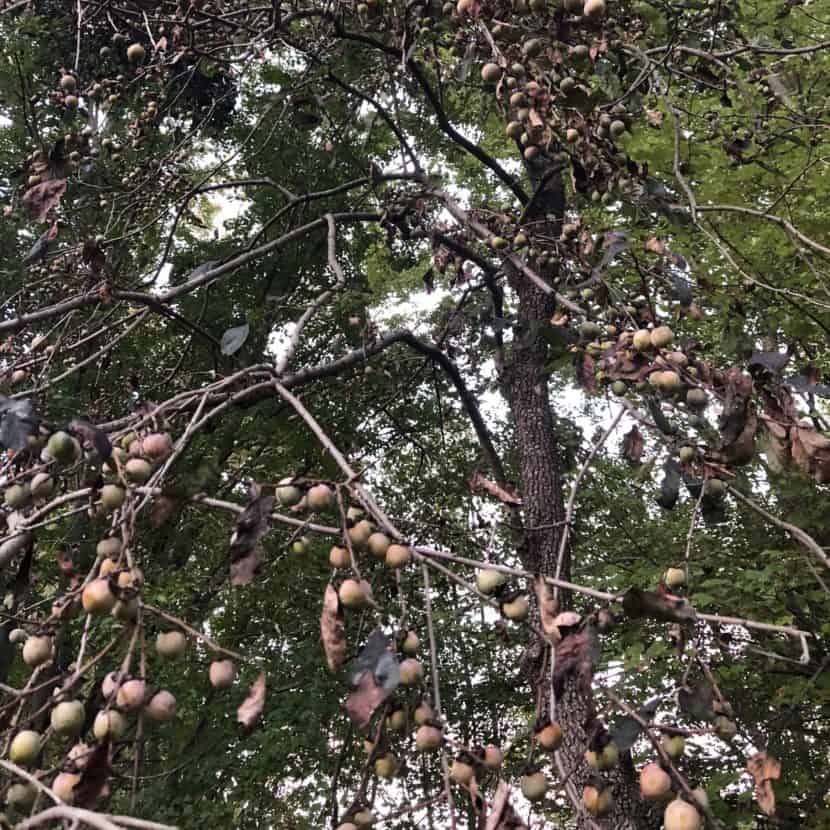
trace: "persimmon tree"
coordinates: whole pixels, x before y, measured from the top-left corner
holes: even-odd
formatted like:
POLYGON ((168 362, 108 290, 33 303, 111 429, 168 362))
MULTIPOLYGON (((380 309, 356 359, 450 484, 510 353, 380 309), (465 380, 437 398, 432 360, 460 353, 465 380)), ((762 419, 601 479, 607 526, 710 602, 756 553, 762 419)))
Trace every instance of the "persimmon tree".
POLYGON ((0 181, 4 208, 1 335, 4 526, 0 547, 0 739, 4 827, 130 828, 253 827, 613 828, 824 827, 830 822, 827 484, 830 479, 827 163, 830 21, 818 2, 499 0, 256 3, 242 0, 6 0, 0 12, 0 181))

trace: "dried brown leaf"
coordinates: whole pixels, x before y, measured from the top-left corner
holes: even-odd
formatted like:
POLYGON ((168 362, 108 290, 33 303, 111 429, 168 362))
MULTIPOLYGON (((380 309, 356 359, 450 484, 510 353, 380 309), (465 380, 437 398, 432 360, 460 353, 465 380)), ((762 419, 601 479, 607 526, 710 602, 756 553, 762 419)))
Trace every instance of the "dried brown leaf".
POLYGON ((754 778, 756 786, 755 790, 756 798, 761 809, 765 814, 771 816, 775 814, 776 807, 775 796, 772 784, 772 780, 779 780, 781 773, 781 765, 778 760, 764 752, 760 752, 750 758, 747 763, 747 768, 754 778))
POLYGON ((230 567, 231 583, 234 586, 243 586, 251 583, 254 577, 260 570, 262 564, 262 560, 259 554, 259 547, 256 547, 246 556, 231 563, 230 567))
POLYGON ((248 731, 252 730, 260 717, 264 707, 266 692, 266 676, 263 671, 252 685, 246 698, 238 708, 237 715, 237 720, 242 726, 244 730, 248 731))
POLYGON ((30 216, 40 222, 46 221, 49 211, 59 204, 66 190, 67 184, 66 179, 50 179, 32 187, 22 196, 22 203, 27 210, 30 216))
POLYGON ((320 621, 321 635, 328 667, 333 672, 337 671, 342 665, 345 657, 346 649, 345 626, 337 592, 332 585, 328 583, 324 596, 323 609, 320 621))
POLYGON ((500 779, 497 785, 496 791, 493 799, 490 813, 486 821, 485 830, 497 830, 501 825, 502 817, 508 806, 508 801, 510 792, 510 788, 504 780, 500 779))
POLYGON ((661 255, 665 254, 666 250, 666 246, 663 241, 656 237, 651 237, 646 241, 644 246, 646 251, 661 255))
POLYGON ((508 504, 517 505, 521 505, 521 498, 510 490, 490 480, 476 471, 470 480, 469 484, 470 488, 474 491, 481 489, 498 499, 503 503, 508 504))
POLYGON ((345 705, 346 710, 351 720, 357 728, 361 729, 368 725, 374 712, 390 693, 376 683, 373 672, 365 671, 361 676, 357 688, 348 698, 345 705))
POLYGON ((628 460, 630 464, 635 466, 640 464, 644 453, 644 438, 637 425, 633 425, 629 432, 624 435, 622 445, 622 454, 628 460))
POLYGON ((758 424, 752 400, 753 386, 752 378, 737 367, 731 367, 725 377, 725 396, 723 408, 719 423, 721 435, 721 450, 725 452, 727 459, 734 464, 747 463, 754 455, 755 436, 758 424))
POLYGON ((540 621, 542 630, 551 642, 556 643, 562 638, 555 621, 558 613, 558 603, 554 596, 552 588, 541 576, 536 576, 535 581, 535 589, 539 611, 540 621))

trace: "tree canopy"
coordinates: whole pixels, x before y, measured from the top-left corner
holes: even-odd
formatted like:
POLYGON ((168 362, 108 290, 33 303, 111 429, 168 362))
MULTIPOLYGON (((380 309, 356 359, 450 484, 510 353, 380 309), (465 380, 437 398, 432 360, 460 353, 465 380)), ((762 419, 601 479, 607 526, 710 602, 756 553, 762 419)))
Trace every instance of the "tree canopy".
POLYGON ((384 828, 638 830, 830 827, 830 526, 830 246, 830 16, 818 0, 272 0, 6 0, 0 4, 0 436, 4 501, 0 539, 0 828, 384 828))

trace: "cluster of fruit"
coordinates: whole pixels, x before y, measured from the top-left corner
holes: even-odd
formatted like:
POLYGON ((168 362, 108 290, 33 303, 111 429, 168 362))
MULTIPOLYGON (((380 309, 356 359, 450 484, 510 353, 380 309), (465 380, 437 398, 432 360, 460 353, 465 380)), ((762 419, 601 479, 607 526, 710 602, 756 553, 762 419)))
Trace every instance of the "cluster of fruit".
MULTIPOLYGON (((130 716, 141 715, 146 724, 165 724, 175 719, 177 703, 174 695, 166 689, 155 689, 144 679, 113 671, 106 675, 101 683, 100 691, 105 703, 91 721, 91 733, 98 742, 115 742, 121 739, 130 726, 130 716)), ((86 705, 65 690, 56 690, 55 703, 50 712, 50 733, 60 738, 80 739, 89 724, 86 705)), ((65 802, 72 803, 75 789, 81 781, 84 770, 95 748, 79 740, 69 749, 61 769, 51 782, 51 790, 65 802)), ((25 767, 35 765, 45 748, 48 736, 30 729, 18 731, 10 745, 8 758, 14 763, 25 767)), ((52 660, 55 651, 52 636, 44 635, 28 637, 23 629, 15 629, 10 636, 13 643, 23 643, 22 656, 25 663, 34 669, 52 660)), ((188 642, 183 632, 173 631, 159 633, 154 646, 158 655, 164 661, 177 660, 184 655, 188 642)), ((9 787, 6 796, 7 806, 19 811, 30 809, 37 795, 37 789, 32 783, 17 783, 9 787)), ((216 660, 209 666, 209 679, 212 686, 220 690, 229 688, 235 680, 236 666, 231 660, 216 660)), ((84 608, 88 607, 84 590, 84 608)))

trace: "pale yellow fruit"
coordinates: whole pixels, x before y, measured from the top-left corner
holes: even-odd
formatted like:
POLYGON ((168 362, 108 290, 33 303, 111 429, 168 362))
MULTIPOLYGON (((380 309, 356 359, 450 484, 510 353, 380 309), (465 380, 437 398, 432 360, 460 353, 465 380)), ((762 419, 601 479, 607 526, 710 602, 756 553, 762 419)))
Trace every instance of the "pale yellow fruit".
POLYGON ((458 784, 465 785, 469 785, 474 776, 474 768, 469 764, 461 760, 457 759, 452 762, 449 774, 452 781, 458 784))
POLYGON ((372 536, 374 528, 370 521, 362 519, 353 526, 347 529, 347 533, 352 546, 357 549, 362 550, 367 546, 369 538, 372 536))
POLYGON ((601 790, 589 785, 584 788, 583 793, 583 803, 590 814, 594 816, 600 817, 607 814, 611 809, 613 805, 613 797, 610 788, 605 788, 601 790))
POLYGON ((291 507, 299 503, 303 496, 302 491, 291 483, 291 479, 285 479, 279 483, 276 489, 276 495, 281 505, 287 507, 291 507))
POLYGON ((407 723, 406 712, 402 709, 396 709, 387 717, 386 722, 387 729, 392 732, 400 732, 404 730, 407 723))
POLYGON ((217 689, 222 690, 226 689, 232 686, 234 682, 236 674, 236 668, 234 663, 230 660, 220 660, 212 662, 209 668, 209 679, 212 686, 217 689))
POLYGON ((583 9, 583 14, 589 18, 596 18, 604 16, 606 12, 606 4, 605 0, 586 0, 583 9))
POLYGON ((330 549, 329 560, 332 567, 343 570, 342 569, 350 568, 351 560, 348 550, 343 547, 335 546, 330 549))
POLYGON ((112 741, 117 741, 122 737, 127 728, 127 720, 121 713, 116 710, 100 711, 96 716, 93 723, 93 733, 96 739, 100 741, 107 737, 112 741))
POLYGON ((439 748, 443 741, 443 735, 441 730, 434 726, 426 724, 417 729, 415 738, 418 751, 423 752, 433 750, 439 748))
POLYGON ((557 750, 562 743, 563 733, 561 728, 558 723, 549 723, 536 733, 536 742, 545 749, 552 751, 557 750))
POLYGON ((134 711, 140 708, 144 703, 146 692, 146 685, 144 681, 139 679, 134 679, 124 682, 118 690, 116 699, 119 707, 127 711, 134 711))
POLYGON ((79 774, 66 772, 61 772, 55 778, 52 784, 52 790, 60 799, 70 805, 74 800, 75 795, 74 791, 81 778, 79 774))
POLYGON ((685 740, 682 736, 676 735, 674 736, 664 736, 661 742, 662 747, 668 756, 673 759, 678 759, 683 755, 685 748, 685 740))
POLYGON ((166 457, 172 452, 173 446, 171 436, 167 433, 154 433, 145 437, 142 441, 142 450, 143 454, 150 458, 158 459, 166 457))
POLYGON ((175 696, 170 692, 166 690, 160 690, 155 694, 145 706, 143 711, 146 717, 157 723, 166 723, 175 719, 177 706, 175 696))
POLYGON ((410 630, 407 634, 402 645, 402 651, 409 656, 413 656, 417 654, 420 644, 418 636, 415 632, 410 630))
POLYGON ((368 599, 364 590, 360 583, 356 580, 352 579, 347 579, 341 585, 338 594, 341 602, 345 607, 352 608, 357 608, 364 607, 367 603, 368 599))
POLYGON ((699 830, 702 826, 702 820, 700 814, 694 806, 684 801, 678 799, 671 802, 666 808, 664 816, 664 826, 665 830, 699 830))
POLYGON ((641 329, 634 333, 632 343, 634 349, 641 352, 652 348, 651 332, 645 329, 641 329))
POLYGON ((498 570, 485 568, 478 571, 477 576, 477 586, 480 591, 485 594, 491 594, 496 591, 508 581, 509 577, 506 573, 498 570))
POLYGON ((502 609, 504 616, 511 620, 518 621, 526 620, 529 614, 529 603, 527 597, 523 596, 519 596, 509 602, 503 604, 502 609))
POLYGON ((411 550, 408 546, 396 544, 391 544, 387 550, 385 560, 387 566, 394 569, 398 569, 403 567, 411 561, 412 555, 411 550))
POLYGON ((397 769, 397 760, 394 754, 389 753, 375 760, 375 772, 380 778, 387 779, 393 778, 397 769))
POLYGON ((32 479, 30 486, 30 492, 32 497, 36 499, 47 499, 51 497, 55 489, 55 481, 48 473, 38 473, 32 479))
POLYGON ((523 794, 527 800, 533 802, 541 800, 546 794, 548 787, 548 783, 544 774, 540 770, 538 772, 527 774, 521 778, 520 786, 523 794))
POLYGON ((114 559, 106 558, 100 563, 98 574, 100 578, 105 578, 112 574, 116 573, 119 569, 118 563, 114 559))
POLYGON ((130 63, 139 63, 144 60, 146 53, 145 48, 139 43, 132 43, 127 50, 127 58, 130 63))
POLYGON ((657 763, 650 763, 643 768, 640 773, 640 791, 643 798, 647 800, 658 800, 664 798, 671 790, 671 778, 657 763))
POLYGON ((6 802, 8 806, 20 812, 28 811, 32 806, 37 796, 37 788, 31 784, 15 783, 9 787, 6 793, 6 802))
POLYGON ((426 722, 434 719, 434 712, 431 706, 425 702, 421 702, 416 708, 413 714, 413 718, 416 724, 420 726, 425 724, 426 722))
POLYGON ((97 544, 96 549, 96 553, 101 557, 117 558, 120 554, 122 549, 122 542, 120 538, 115 536, 111 536, 101 540, 97 544))
POLYGON ((308 505, 311 510, 317 512, 331 509, 335 503, 334 491, 328 486, 324 484, 319 484, 310 488, 307 494, 308 505))
POLYGON ((40 753, 41 743, 41 734, 32 730, 23 730, 16 735, 11 744, 9 750, 9 758, 13 763, 23 765, 28 765, 34 762, 40 753))
POLYGON ((75 737, 81 733, 85 718, 84 706, 79 700, 61 702, 54 707, 50 714, 50 722, 52 727, 57 734, 75 737))
POLYGON ((179 658, 185 653, 187 646, 187 639, 181 631, 160 632, 156 639, 156 651, 162 657, 169 660, 174 660, 179 658))
POLYGON ((120 486, 113 484, 106 484, 101 490, 101 501, 103 505, 108 511, 112 511, 121 507, 125 501, 126 491, 120 486))
POLYGON ((85 611, 90 614, 96 615, 107 614, 113 609, 117 599, 110 587, 109 580, 104 578, 97 578, 88 583, 84 588, 82 594, 82 604, 85 611))
POLYGON ((407 658, 400 663, 400 685, 409 686, 417 685, 422 679, 424 675, 423 665, 417 659, 411 658, 407 658))
POLYGON ((369 537, 367 541, 367 546, 369 551, 372 556, 381 559, 385 558, 388 548, 390 547, 391 541, 387 535, 381 532, 374 532, 369 537))
POLYGON ((663 348, 668 345, 673 341, 674 334, 671 328, 667 326, 660 326, 654 329, 653 329, 650 335, 651 344, 656 348, 663 348))
POLYGON ((669 568, 664 575, 664 582, 668 588, 675 589, 684 585, 686 580, 686 575, 684 570, 680 568, 669 568))
POLYGON ((31 667, 36 667, 50 660, 53 654, 53 645, 52 638, 46 635, 27 638, 22 650, 22 656, 25 663, 31 667))
POLYGON ((125 474, 128 480, 137 484, 144 484, 150 477, 152 473, 152 467, 150 463, 144 459, 140 458, 132 458, 127 461, 124 467, 125 474))
POLYGON ((503 761, 503 753, 501 749, 494 745, 489 745, 485 748, 483 761, 484 765, 490 769, 498 769, 501 765, 503 761))

